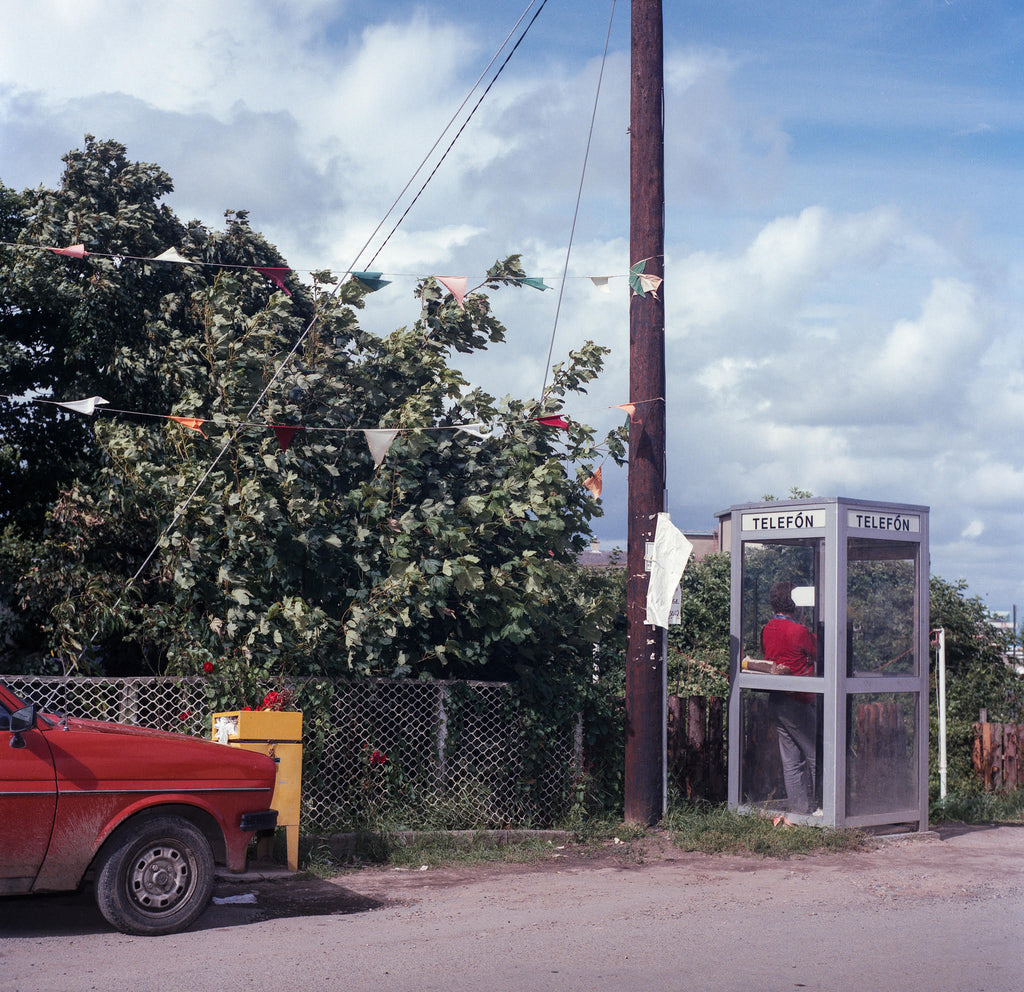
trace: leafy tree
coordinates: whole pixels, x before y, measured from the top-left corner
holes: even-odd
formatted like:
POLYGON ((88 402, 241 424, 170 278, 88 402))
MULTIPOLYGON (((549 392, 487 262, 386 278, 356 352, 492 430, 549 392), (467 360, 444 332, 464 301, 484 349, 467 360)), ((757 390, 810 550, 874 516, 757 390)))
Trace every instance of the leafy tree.
MULTIPOLYGON (((600 584, 580 575, 575 563, 599 507, 579 483, 600 453, 592 430, 571 420, 564 431, 537 423, 600 373, 604 350, 588 344, 556 368, 545 401, 497 400, 469 385, 448 359, 504 340, 485 293, 470 293, 461 306, 431 278, 417 286, 421 314, 413 326, 382 337, 363 330, 356 319, 368 290, 352 280, 330 292, 275 294, 255 271, 212 264, 284 264, 238 214, 229 214, 225 233, 181 226, 155 201, 170 185, 158 169, 127 164, 121 147, 106 143, 69 158, 69 173, 90 175, 89 191, 119 178, 147 204, 138 223, 165 227, 137 250, 149 256, 175 237, 186 257, 211 261, 209 268, 147 265, 157 290, 119 264, 98 260, 99 280, 114 284, 98 301, 72 260, 41 255, 13 259, 21 301, 9 315, 36 314, 32 328, 51 335, 35 364, 26 360, 21 388, 111 393, 118 407, 200 419, 202 435, 167 420, 113 412, 70 423, 92 446, 60 479, 41 529, 7 530, 0 552, 23 615, 35 617, 40 648, 106 671, 214 671, 226 698, 267 674, 337 672, 508 677, 555 663, 586 668, 617 612, 600 584), (76 311, 90 362, 48 361, 76 311), (383 465, 375 468, 361 431, 382 428, 399 432, 383 465), (301 427, 285 450, 267 424, 301 427), (476 422, 493 425, 483 438, 457 429, 476 422), (131 317, 119 339, 121 314, 131 317)), ((522 270, 515 255, 490 269, 485 287, 521 286, 522 270)), ((134 212, 103 190, 90 194, 91 219, 134 212)), ((72 238, 32 221, 21 236, 61 245, 72 238)), ((615 430, 601 447, 621 459, 623 434, 615 430)), ((62 206, 65 221, 73 212, 62 198, 39 194, 32 202, 62 206)), ((11 475, 30 460, 23 446, 11 475)), ((318 287, 331 284, 330 273, 318 273, 318 287)))
MULTIPOLYGON (((1006 660, 1015 639, 1009 632, 998 629, 992 623, 988 609, 980 598, 967 595, 967 584, 963 579, 954 584, 934 576, 930 579, 930 608, 932 629, 945 628, 948 775, 952 787, 972 786, 974 782, 971 760, 973 741, 973 724, 978 721, 980 710, 987 709, 989 720, 996 722, 1018 722, 1022 719, 1023 685, 1006 660)), ((937 714, 934 704, 931 708, 931 723, 933 791, 937 784, 937 714)))
POLYGON ((729 552, 708 554, 699 561, 690 562, 684 573, 681 590, 681 624, 670 628, 668 636, 668 681, 670 690, 679 695, 701 694, 723 696, 728 692, 727 677, 729 657, 729 623, 731 568, 729 552))
MULTIPOLYGON (((156 165, 129 161, 123 145, 86 136, 84 148, 64 155, 65 170, 58 190, 35 189, 16 194, 0 184, 0 230, 10 247, 0 247, 0 355, 5 371, 5 394, 15 397, 48 396, 59 401, 103 394, 128 409, 169 405, 178 397, 175 381, 166 379, 158 366, 139 359, 167 349, 175 335, 192 337, 198 330, 187 307, 181 305, 190 293, 213 284, 219 268, 143 262, 173 246, 189 259, 227 264, 284 265, 276 250, 248 228, 244 213, 229 213, 226 232, 211 232, 196 221, 184 225, 160 199, 174 188, 170 177, 156 165), (65 258, 44 249, 82 243, 94 253, 83 259, 65 258)), ((40 527, 45 511, 63 487, 93 471, 102 455, 87 421, 58 407, 0 400, 0 524, 15 524, 26 534, 40 527)), ((309 300, 300 295, 294 305, 310 310, 309 300)))

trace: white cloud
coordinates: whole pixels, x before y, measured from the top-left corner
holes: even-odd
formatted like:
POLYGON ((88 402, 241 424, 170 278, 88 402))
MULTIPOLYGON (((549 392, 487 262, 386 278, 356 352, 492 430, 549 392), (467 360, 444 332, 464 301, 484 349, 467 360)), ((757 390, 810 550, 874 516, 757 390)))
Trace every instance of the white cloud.
POLYGON ((980 537, 984 533, 985 527, 984 523, 980 520, 974 519, 967 525, 961 533, 961 538, 968 540, 973 540, 980 537))

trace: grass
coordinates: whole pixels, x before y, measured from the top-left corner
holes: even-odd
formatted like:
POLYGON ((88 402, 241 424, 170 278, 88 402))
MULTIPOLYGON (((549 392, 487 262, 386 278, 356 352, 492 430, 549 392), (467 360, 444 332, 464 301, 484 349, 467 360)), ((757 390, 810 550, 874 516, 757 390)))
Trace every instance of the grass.
MULTIPOLYGON (((612 847, 620 859, 640 864, 655 858, 666 842, 681 851, 711 854, 737 854, 768 858, 781 858, 821 852, 847 852, 865 849, 871 839, 861 831, 776 823, 768 816, 735 813, 724 806, 705 803, 676 803, 657 827, 650 828, 613 817, 591 818, 584 824, 577 823, 563 852, 592 858, 612 847)), ((493 835, 482 831, 474 834, 431 831, 414 833, 383 830, 358 834, 350 859, 338 860, 324 843, 311 843, 301 861, 304 871, 323 878, 369 864, 406 868, 468 867, 500 863, 536 864, 562 853, 561 845, 546 838, 527 838, 508 843, 496 843, 493 835)))
POLYGON ((988 792, 969 787, 949 792, 945 798, 933 800, 930 805, 929 818, 932 823, 955 822, 979 824, 984 823, 1024 823, 1024 789, 1005 792, 988 792))
POLYGON ((868 843, 867 835, 857 830, 779 823, 768 815, 740 814, 720 805, 701 803, 687 803, 673 806, 662 824, 669 832, 673 845, 683 851, 689 852, 742 854, 778 858, 818 852, 846 852, 863 849, 868 843))

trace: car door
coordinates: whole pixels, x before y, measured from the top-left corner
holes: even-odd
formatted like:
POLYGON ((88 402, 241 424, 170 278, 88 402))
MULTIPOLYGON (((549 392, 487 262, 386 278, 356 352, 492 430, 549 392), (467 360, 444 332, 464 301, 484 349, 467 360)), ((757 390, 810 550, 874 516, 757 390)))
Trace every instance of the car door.
POLYGON ((53 760, 43 732, 36 727, 16 735, 10 729, 10 720, 13 709, 7 700, 0 698, 0 894, 14 894, 29 890, 47 851, 55 815, 57 793, 53 760))

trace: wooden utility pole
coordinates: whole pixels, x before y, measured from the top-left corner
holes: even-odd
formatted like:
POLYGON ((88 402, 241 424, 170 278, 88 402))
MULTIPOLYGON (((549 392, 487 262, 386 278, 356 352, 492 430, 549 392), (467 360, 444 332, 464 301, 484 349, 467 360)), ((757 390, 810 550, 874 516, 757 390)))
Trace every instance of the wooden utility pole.
MULTIPOLYGON (((663 630, 646 624, 646 601, 649 576, 645 569, 646 544, 654 541, 657 514, 664 509, 665 475, 665 416, 664 305, 660 286, 656 293, 630 295, 630 401, 636 404, 636 421, 630 427, 628 472, 626 741, 624 779, 626 820, 653 825, 663 813, 665 689, 664 684, 665 659, 663 630)), ((661 0, 631 0, 630 219, 630 266, 645 260, 644 273, 663 278, 664 255, 663 21, 661 0)))

